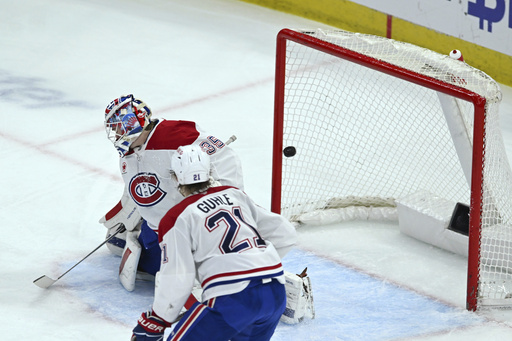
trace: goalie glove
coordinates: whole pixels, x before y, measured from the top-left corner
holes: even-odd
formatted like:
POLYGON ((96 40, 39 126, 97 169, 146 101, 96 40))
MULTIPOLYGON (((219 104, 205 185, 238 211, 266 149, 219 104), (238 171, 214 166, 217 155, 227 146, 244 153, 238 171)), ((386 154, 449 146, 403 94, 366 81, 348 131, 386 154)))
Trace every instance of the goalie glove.
POLYGON ((139 318, 137 326, 133 330, 131 341, 163 341, 164 336, 164 332, 166 328, 171 326, 171 324, 167 322, 151 311, 143 312, 139 318))
POLYGON ((285 271, 285 285, 287 301, 285 311, 280 319, 283 322, 289 324, 296 324, 303 321, 306 318, 315 319, 315 314, 313 297, 310 278, 307 274, 307 268, 300 274, 295 274, 285 271))
MULTIPOLYGON (((107 238, 113 234, 117 229, 119 225, 123 225, 127 231, 132 231, 138 229, 140 226, 142 219, 135 203, 128 195, 126 191, 125 191, 119 203, 100 219, 99 223, 103 224, 108 229, 106 237, 107 238)), ((107 243, 107 246, 112 253, 121 256, 125 247, 126 232, 121 233, 107 243)))

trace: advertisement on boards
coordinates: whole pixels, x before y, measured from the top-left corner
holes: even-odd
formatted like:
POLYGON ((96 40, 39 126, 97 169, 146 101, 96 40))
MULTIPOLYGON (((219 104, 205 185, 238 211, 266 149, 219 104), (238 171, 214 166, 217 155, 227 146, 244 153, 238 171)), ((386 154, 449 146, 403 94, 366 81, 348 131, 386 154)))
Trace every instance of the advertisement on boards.
POLYGON ((395 0, 391 1, 373 0, 350 0, 356 3, 404 20, 493 50, 507 55, 512 56, 512 0, 395 0))

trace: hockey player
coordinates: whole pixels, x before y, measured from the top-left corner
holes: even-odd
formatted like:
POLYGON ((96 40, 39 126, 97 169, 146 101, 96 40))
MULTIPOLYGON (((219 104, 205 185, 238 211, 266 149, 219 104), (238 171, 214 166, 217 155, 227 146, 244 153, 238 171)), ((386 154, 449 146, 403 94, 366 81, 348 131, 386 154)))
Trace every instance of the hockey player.
POLYGON ((186 198, 165 214, 159 225, 159 238, 162 251, 161 267, 156 279, 155 295, 152 310, 143 313, 133 331, 132 340, 162 340, 165 331, 178 316, 192 289, 196 275, 203 289, 201 303, 196 302, 184 315, 171 332, 168 341, 250 341, 261 341, 270 339, 286 306, 285 279, 281 259, 296 243, 296 230, 287 220, 258 206, 242 191, 234 187, 220 185, 210 178, 210 157, 197 146, 185 146, 179 148, 172 158, 172 168, 179 184, 179 192, 186 198))
POLYGON ((212 157, 212 177, 224 185, 231 185, 243 189, 243 180, 240 161, 232 149, 219 139, 202 131, 194 122, 170 120, 151 120, 151 109, 143 102, 130 94, 113 100, 105 109, 105 126, 108 138, 112 141, 120 155, 120 170, 125 186, 121 201, 100 220, 108 229, 107 238, 113 234, 122 223, 126 230, 112 238, 107 245, 112 252, 122 256, 119 275, 122 285, 129 291, 134 290, 137 269, 154 276, 160 265, 160 251, 157 234, 158 224, 166 212, 181 200, 181 196, 177 190, 176 180, 171 177, 171 158, 180 145, 193 144, 202 148, 212 157))

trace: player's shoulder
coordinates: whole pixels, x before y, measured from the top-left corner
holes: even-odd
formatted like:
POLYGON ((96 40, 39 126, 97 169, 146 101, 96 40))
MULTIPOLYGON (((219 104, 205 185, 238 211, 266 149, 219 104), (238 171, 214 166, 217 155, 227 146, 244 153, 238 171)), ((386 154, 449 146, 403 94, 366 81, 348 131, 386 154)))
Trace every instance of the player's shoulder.
POLYGON ((181 215, 187 208, 192 206, 196 203, 206 199, 212 196, 215 196, 221 193, 233 191, 242 192, 238 188, 231 186, 217 186, 215 187, 210 187, 207 191, 189 196, 185 198, 179 203, 170 209, 168 213, 169 213, 170 219, 174 219, 181 215))
POLYGON ((179 146, 192 144, 197 140, 200 135, 200 132, 195 122, 179 120, 159 120, 158 124, 156 125, 147 141, 145 150, 176 150, 179 146))
POLYGON ((159 226, 159 232, 158 234, 161 242, 164 235, 176 225, 176 222, 180 216, 184 215, 189 207, 192 207, 203 200, 205 200, 213 195, 218 195, 224 192, 231 192, 233 191, 242 193, 242 191, 235 187, 229 186, 218 186, 209 188, 206 192, 201 193, 192 195, 185 198, 179 203, 172 207, 164 216, 161 220, 159 226))

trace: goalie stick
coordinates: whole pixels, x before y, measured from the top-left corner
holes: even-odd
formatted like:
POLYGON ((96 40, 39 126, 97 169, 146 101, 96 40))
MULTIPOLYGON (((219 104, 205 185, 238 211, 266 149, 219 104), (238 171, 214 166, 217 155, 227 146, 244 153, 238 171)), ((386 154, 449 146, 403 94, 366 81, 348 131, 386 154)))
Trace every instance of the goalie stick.
POLYGON ((120 225, 116 232, 110 236, 106 239, 104 241, 88 254, 74 265, 56 279, 53 279, 45 275, 42 276, 34 280, 33 283, 41 288, 45 289, 49 287, 69 272, 87 258, 105 244, 113 238, 118 234, 125 231, 124 225, 120 225))
MULTIPOLYGON (((69 272, 87 258, 96 251, 102 246, 107 243, 118 234, 123 232, 126 230, 122 224, 113 235, 110 236, 88 254, 69 269, 58 277, 57 279, 53 279, 45 275, 42 276, 34 280, 33 283, 41 288, 45 289, 49 287, 69 272)), ((238 138, 233 134, 224 144, 228 145, 235 141, 238 138)))

